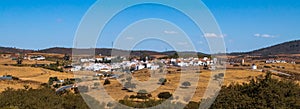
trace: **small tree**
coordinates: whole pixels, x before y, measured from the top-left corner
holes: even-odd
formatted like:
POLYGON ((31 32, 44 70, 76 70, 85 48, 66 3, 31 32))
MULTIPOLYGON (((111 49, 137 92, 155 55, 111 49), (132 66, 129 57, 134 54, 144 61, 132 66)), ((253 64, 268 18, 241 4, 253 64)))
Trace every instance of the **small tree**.
POLYGON ((22 86, 26 89, 24 90, 27 90, 31 87, 28 85, 24 85, 22 86))
POLYGON ((137 97, 134 95, 130 95, 129 99, 130 98, 133 102, 133 98, 134 99, 137 97))
POLYGON ((53 85, 54 88, 58 88, 62 85, 58 84, 53 85))
POLYGON ((48 84, 51 85, 52 85, 54 81, 58 81, 58 78, 56 77, 50 77, 48 81, 48 84))
POLYGON ((182 83, 182 86, 186 87, 186 88, 192 85, 191 84, 191 83, 187 81, 186 81, 182 83))
POLYGON ((148 99, 148 95, 147 97, 148 92, 147 91, 143 89, 144 90, 139 90, 136 97, 139 99, 148 99))
POLYGON ((105 79, 104 84, 105 85, 110 84, 110 83, 109 79, 105 79))
POLYGON ((224 77, 224 73, 220 73, 215 75, 214 76, 214 80, 218 80, 223 78, 224 77))
POLYGON ((164 99, 168 99, 172 97, 172 94, 169 92, 162 92, 157 95, 159 97, 157 98, 164 99))
POLYGON ((59 66, 60 64, 61 63, 57 60, 56 62, 56 66, 59 66))
POLYGON ((160 78, 159 81, 159 83, 162 85, 166 85, 164 84, 168 81, 164 78, 160 78))
POLYGON ((70 56, 67 54, 65 54, 63 58, 65 61, 69 61, 70 60, 70 56))
POLYGON ((152 94, 147 94, 147 95, 149 98, 152 97, 152 94))
POLYGON ((17 59, 17 64, 20 65, 21 65, 23 60, 20 58, 17 59))
POLYGON ((177 52, 176 52, 172 55, 168 57, 171 58, 175 58, 175 59, 179 58, 179 56, 177 52))

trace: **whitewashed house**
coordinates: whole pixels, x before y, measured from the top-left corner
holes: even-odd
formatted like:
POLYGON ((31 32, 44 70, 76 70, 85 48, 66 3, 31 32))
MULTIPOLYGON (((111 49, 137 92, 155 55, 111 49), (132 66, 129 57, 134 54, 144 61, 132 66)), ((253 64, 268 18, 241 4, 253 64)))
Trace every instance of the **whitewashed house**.
POLYGON ((159 67, 159 65, 152 65, 150 69, 151 70, 157 70, 159 67))
POLYGON ((257 68, 258 67, 254 64, 252 64, 252 70, 256 70, 257 68))
POLYGON ((82 67, 80 66, 75 66, 72 68, 71 69, 72 73, 74 71, 80 71, 82 67))
POLYGON ((43 60, 47 59, 43 56, 39 55, 40 56, 31 56, 29 60, 39 60, 37 61, 41 60, 43 60))

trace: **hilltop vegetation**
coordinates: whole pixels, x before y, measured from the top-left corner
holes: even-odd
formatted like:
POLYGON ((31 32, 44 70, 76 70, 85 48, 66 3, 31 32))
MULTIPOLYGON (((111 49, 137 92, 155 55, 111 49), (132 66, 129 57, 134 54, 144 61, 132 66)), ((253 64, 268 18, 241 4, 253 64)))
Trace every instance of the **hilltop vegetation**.
POLYGON ((264 78, 260 78, 252 79, 250 83, 239 85, 241 84, 234 84, 230 85, 227 87, 224 86, 220 92, 218 98, 217 96, 216 100, 212 106, 212 108, 300 108, 300 99, 299 101, 300 93, 300 89, 299 85, 292 81, 288 80, 284 80, 280 81, 276 79, 271 78, 271 74, 269 72, 264 78))
MULTIPOLYGON (((16 90, 11 88, 7 88, 5 91, 0 94, 0 107, 6 109, 4 108, 13 109, 63 109, 87 109, 89 108, 82 98, 79 94, 67 93, 60 95, 56 94, 54 90, 48 88, 30 89, 20 89, 16 90)), ((99 107, 100 108, 104 108, 104 105, 96 101, 91 97, 87 95, 82 95, 88 100, 95 106, 99 107)))

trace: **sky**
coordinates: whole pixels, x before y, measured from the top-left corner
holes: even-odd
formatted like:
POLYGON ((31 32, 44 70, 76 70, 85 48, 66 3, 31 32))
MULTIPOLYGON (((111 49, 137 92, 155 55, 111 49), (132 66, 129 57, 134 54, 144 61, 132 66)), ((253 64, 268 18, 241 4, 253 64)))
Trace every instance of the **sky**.
MULTIPOLYGON (((224 39, 226 48, 228 52, 244 52, 266 47, 288 41, 296 40, 300 39, 300 0, 201 0, 208 8, 214 17, 220 28, 223 34, 221 35, 224 39)), ((13 47, 38 50, 53 47, 72 47, 74 39, 77 29, 80 25, 82 19, 91 6, 97 1, 93 0, 0 0, 0 46, 9 47, 13 47)), ((147 21, 140 23, 145 27, 142 29, 134 24, 139 20, 149 18, 156 18, 164 19, 166 23, 163 27, 167 28, 162 32, 166 35, 175 35, 181 33, 189 37, 197 51, 209 53, 209 47, 205 37, 216 35, 212 33, 206 35, 197 29, 191 20, 184 14, 163 6, 147 4, 129 8, 119 13, 107 24, 105 29, 103 30, 97 43, 97 47, 102 48, 110 48, 120 36, 128 34, 132 31, 141 31, 152 33, 159 30, 156 25, 151 26, 147 26, 147 21), (179 28, 171 28, 174 27, 181 27, 179 28)), ((138 43, 131 49, 146 50, 153 50, 158 51, 173 50, 172 45, 164 41, 153 39, 148 39, 138 43)), ((131 36, 124 36, 123 42, 138 37, 133 35, 131 36)), ((187 43, 177 41, 176 44, 184 46, 187 43)), ((157 20, 151 23, 162 23, 157 20)), ((114 8, 113 4, 110 8, 114 8)))

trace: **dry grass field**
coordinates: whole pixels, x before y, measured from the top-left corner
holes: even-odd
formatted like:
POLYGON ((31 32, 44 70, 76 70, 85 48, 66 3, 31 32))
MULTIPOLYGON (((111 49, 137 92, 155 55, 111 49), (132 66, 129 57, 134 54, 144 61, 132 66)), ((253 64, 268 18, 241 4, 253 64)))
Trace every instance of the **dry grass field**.
MULTIPOLYGON (((277 71, 289 74, 300 76, 300 64, 283 63, 271 63, 267 64, 263 62, 255 62, 255 63, 258 67, 258 69, 270 70, 277 71), (267 67, 269 68, 266 68, 267 67)), ((299 79, 295 79, 297 80, 300 80, 299 77, 295 77, 299 79)))
POLYGON ((39 88, 41 83, 40 82, 30 81, 19 80, 9 81, 4 81, 0 80, 0 92, 4 91, 5 89, 9 87, 9 88, 20 89, 24 89, 24 86, 27 85, 34 89, 38 88, 38 86, 39 88))
MULTIPOLYGON (((23 60, 22 64, 47 64, 54 63, 56 62, 48 61, 41 61, 27 60, 23 60)), ((0 58, 0 65, 9 64, 16 64, 17 63, 16 60, 8 59, 6 59, 0 58)))
MULTIPOLYGON (((153 97, 157 97, 160 92, 170 92, 174 94, 174 97, 178 96, 179 100, 186 99, 181 96, 190 93, 196 94, 190 99, 193 101, 200 101, 204 94, 209 84, 215 87, 220 87, 220 82, 216 80, 213 80, 214 76, 210 70, 201 70, 201 73, 196 73, 196 70, 181 71, 175 68, 171 68, 163 73, 159 73, 159 71, 153 72, 146 70, 141 70, 137 72, 133 73, 133 82, 138 83, 136 89, 133 88, 134 92, 129 92, 126 90, 122 90, 124 82, 123 83, 119 80, 115 79, 110 79, 111 84, 105 85, 103 89, 93 90, 87 93, 93 95, 98 95, 102 97, 96 97, 96 99, 103 99, 104 95, 107 100, 119 100, 124 98, 125 96, 136 95, 138 90, 144 89, 148 91, 153 97), (182 88, 181 83, 185 81, 189 81, 192 85, 188 88, 182 88), (163 77, 167 79, 166 85, 162 85, 158 84, 158 80, 163 77), (108 96, 102 93, 105 92, 110 96, 108 96), (182 78, 185 78, 186 80, 181 81, 182 78), (199 77, 199 79, 196 78, 199 77)), ((9 59, 0 59, 0 75, 11 75, 20 78, 20 80, 14 81, 0 81, 0 92, 4 90, 7 87, 9 87, 17 89, 24 88, 24 85, 29 85, 33 88, 38 88, 42 82, 47 84, 49 77, 57 77, 60 79, 72 78, 75 76, 70 73, 65 73, 57 72, 41 68, 27 67, 21 67, 5 65, 6 64, 15 64, 16 62, 9 59)), ((224 80, 222 85, 228 85, 232 83, 242 83, 247 82, 251 79, 264 74, 265 73, 254 70, 250 70, 250 68, 235 69, 232 67, 226 70, 224 80)), ((299 72, 300 66, 292 64, 266 64, 262 62, 256 62, 255 64, 260 68, 266 65, 269 66, 276 66, 270 69, 277 69, 277 66, 285 67, 284 71, 285 70, 296 72, 299 72)), ((39 64, 48 64, 54 62, 48 61, 33 61, 25 60, 23 64, 35 64, 36 62, 39 64)), ((92 87, 95 82, 99 82, 103 85, 104 80, 94 80, 86 84, 92 87)))
MULTIPOLYGON (((125 96, 136 95, 138 90, 144 89, 148 91, 153 97, 157 97, 160 92, 169 92, 173 93, 174 97, 178 96, 180 102, 185 99, 183 95, 188 95, 194 92, 194 95, 191 100, 194 101, 200 101, 204 94, 206 90, 209 83, 214 87, 219 87, 218 81, 213 80, 212 72, 207 70, 203 70, 202 73, 196 73, 192 71, 190 72, 176 73, 166 74, 165 78, 169 81, 164 85, 157 84, 159 79, 154 76, 162 76, 160 75, 151 75, 156 78, 152 79, 150 76, 150 73, 145 71, 141 71, 138 73, 133 74, 133 80, 137 80, 133 83, 137 83, 136 89, 133 88, 134 92, 129 92, 126 90, 122 90, 123 86, 122 87, 122 82, 115 79, 110 79, 111 84, 105 85, 103 89, 101 88, 97 90, 90 90, 92 91, 87 93, 90 95, 96 95, 96 99, 103 101, 103 100, 107 101, 122 100, 125 96), (182 88, 180 84, 184 81, 180 81, 181 78, 186 78, 192 85, 188 88, 182 88), (199 78, 199 80, 196 79, 197 75, 199 78), (105 91, 108 95, 103 94, 105 91)), ((227 70, 225 76, 224 80, 223 85, 228 85, 232 83, 240 83, 247 82, 251 79, 264 74, 263 72, 254 71, 250 70, 227 70)), ((94 82, 99 82, 99 80, 95 81, 91 81, 90 83, 86 83, 91 85, 92 87, 94 82)), ((103 84, 104 80, 100 80, 101 84, 103 84)), ((212 95, 208 95, 207 97, 212 95)))
POLYGON ((0 65, 0 75, 11 75, 17 77, 22 80, 27 80, 39 82, 44 83, 48 82, 49 77, 55 77, 55 76, 59 78, 59 79, 72 78, 74 74, 66 73, 57 72, 45 69, 40 68, 28 67, 24 67, 8 66, 0 65))
MULTIPOLYGON (((0 81, 0 92, 4 90, 6 87, 10 87, 15 89, 24 88, 23 86, 28 84, 29 86, 33 88, 37 88, 41 83, 47 83, 50 76, 51 77, 57 77, 60 79, 73 78, 73 74, 67 73, 63 73, 49 70, 41 68, 27 67, 21 67, 5 65, 3 64, 15 64, 16 62, 10 59, 0 59, 0 76, 5 75, 11 75, 15 77, 17 77, 21 80, 15 81, 0 81)), ((52 63, 54 62, 46 61, 34 61, 24 60, 23 64, 35 64, 36 62, 39 64, 47 64, 52 63)))

